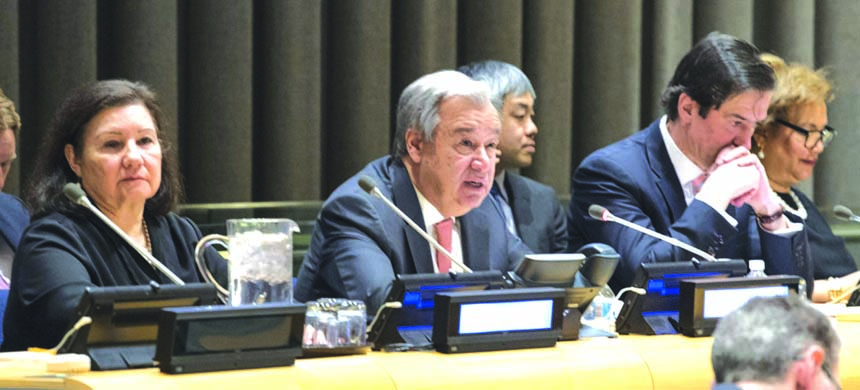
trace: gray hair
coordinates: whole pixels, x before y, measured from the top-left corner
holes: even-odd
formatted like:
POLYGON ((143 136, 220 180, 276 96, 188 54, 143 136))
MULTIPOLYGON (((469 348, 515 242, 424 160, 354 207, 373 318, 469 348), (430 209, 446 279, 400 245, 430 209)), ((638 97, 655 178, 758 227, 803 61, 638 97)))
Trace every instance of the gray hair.
POLYGON ((433 139, 434 131, 440 120, 438 109, 443 100, 452 97, 464 97, 478 104, 491 105, 489 90, 485 83, 474 81, 464 74, 451 70, 443 70, 423 76, 406 87, 400 97, 397 109, 397 117, 396 132, 391 155, 395 157, 404 157, 407 153, 405 136, 408 129, 413 129, 422 133, 424 140, 429 141, 433 139))
POLYGON ((501 112, 505 98, 509 95, 517 97, 529 92, 532 97, 536 99, 536 93, 529 79, 520 69, 513 65, 503 62, 492 60, 485 60, 487 61, 475 62, 459 67, 458 71, 465 74, 475 80, 487 83, 490 89, 491 97, 492 102, 497 111, 501 112))
POLYGON ((740 381, 755 381, 772 383, 783 379, 791 365, 800 358, 805 350, 814 345, 820 346, 825 352, 824 364, 832 367, 837 360, 840 344, 839 337, 827 317, 798 296, 774 297, 753 299, 720 320, 713 335, 712 364, 717 383, 736 383, 740 381))

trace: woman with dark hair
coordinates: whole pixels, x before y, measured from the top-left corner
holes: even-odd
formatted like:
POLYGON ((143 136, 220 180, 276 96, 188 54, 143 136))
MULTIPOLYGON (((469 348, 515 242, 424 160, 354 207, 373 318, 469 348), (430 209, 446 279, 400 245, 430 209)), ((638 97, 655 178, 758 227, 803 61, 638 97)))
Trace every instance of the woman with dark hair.
MULTIPOLYGON (((62 188, 68 183, 78 183, 94 205, 131 238, 185 282, 202 282, 195 266, 193 250, 202 233, 191 221, 170 212, 181 198, 182 191, 175 159, 161 134, 165 122, 153 93, 143 84, 121 80, 109 80, 92 83, 76 91, 62 104, 41 147, 26 199, 32 215, 32 222, 23 235, 14 259, 10 293, 4 321, 4 341, 1 350, 20 350, 30 347, 50 348, 57 344, 74 320, 74 310, 85 288, 91 286, 147 285, 150 281, 172 283, 169 278, 157 270, 92 212, 66 198, 62 188)), ((220 280, 226 281, 226 264, 212 250, 207 255, 220 280)))
POLYGON ((826 221, 809 197, 794 186, 809 178, 820 156, 835 138, 837 132, 828 124, 827 105, 833 98, 833 87, 822 70, 814 70, 802 64, 790 64, 775 55, 763 54, 761 58, 774 69, 777 82, 769 106, 766 120, 758 124, 753 136, 753 152, 757 153, 764 167, 771 187, 779 198, 784 210, 803 219, 807 229, 809 245, 813 261, 815 282, 813 301, 824 302, 857 285, 860 275, 854 258, 847 249, 844 240, 834 234, 826 221))

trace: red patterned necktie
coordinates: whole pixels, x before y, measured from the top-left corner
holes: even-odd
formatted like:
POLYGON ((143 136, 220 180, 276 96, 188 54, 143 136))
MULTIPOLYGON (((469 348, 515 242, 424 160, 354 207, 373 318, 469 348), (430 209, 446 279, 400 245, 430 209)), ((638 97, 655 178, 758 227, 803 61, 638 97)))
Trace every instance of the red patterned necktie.
MULTIPOLYGON (((448 252, 452 252, 452 240, 453 218, 447 218, 434 225, 437 240, 448 252)), ((451 260, 444 254, 437 250, 436 253, 436 260, 439 272, 442 273, 448 273, 451 267, 451 260)))

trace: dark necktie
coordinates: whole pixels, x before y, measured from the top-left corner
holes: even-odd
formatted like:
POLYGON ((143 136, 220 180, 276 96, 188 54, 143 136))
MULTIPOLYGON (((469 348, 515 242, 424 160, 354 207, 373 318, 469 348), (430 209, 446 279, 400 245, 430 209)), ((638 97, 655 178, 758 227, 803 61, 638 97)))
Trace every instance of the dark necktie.
POLYGON ((501 215, 505 221, 506 227, 516 237, 517 233, 511 208, 507 201, 501 192, 497 182, 495 180, 491 189, 491 193, 497 205, 501 215))

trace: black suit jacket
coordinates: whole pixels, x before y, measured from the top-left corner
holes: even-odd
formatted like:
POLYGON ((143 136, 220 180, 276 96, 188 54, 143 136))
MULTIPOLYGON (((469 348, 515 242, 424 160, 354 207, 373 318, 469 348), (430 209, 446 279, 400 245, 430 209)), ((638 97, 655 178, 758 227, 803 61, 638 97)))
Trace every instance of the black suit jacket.
MULTIPOLYGON (((716 211, 705 203, 695 200, 687 207, 682 188, 663 141, 658 120, 643 131, 593 153, 585 159, 573 174, 571 182, 572 196, 568 213, 568 231, 572 248, 591 242, 603 242, 615 248, 622 257, 610 284, 615 289, 630 285, 640 264, 644 262, 689 261, 692 256, 684 250, 615 223, 598 221, 589 216, 588 209, 591 204, 601 204, 618 217, 683 241, 720 258, 765 259, 767 274, 792 274, 804 277, 808 284, 808 293, 812 292, 812 265, 805 229, 788 237, 772 234, 758 227, 753 209, 747 205, 737 209, 730 205, 726 211, 739 222, 735 228, 716 211)), ((796 223, 801 220, 789 215, 796 223)))
MULTIPOLYGON (((295 299, 303 302, 323 297, 339 297, 365 301, 369 313, 373 314, 385 298, 396 274, 434 273, 429 244, 380 200, 361 190, 357 181, 365 174, 376 182, 377 188, 418 225, 424 227, 424 222, 417 196, 405 166, 399 159, 384 157, 372 162, 356 175, 337 188, 325 202, 316 222, 309 250, 304 258, 295 289, 295 299)), ((459 218, 464 263, 474 270, 512 270, 529 250, 520 240, 508 232, 502 218, 491 201, 487 198, 481 205, 459 218)))
POLYGON ((553 188, 533 180, 511 172, 506 172, 504 184, 519 236, 528 247, 537 253, 558 253, 566 251, 568 242, 565 212, 559 203, 556 193, 553 188))

